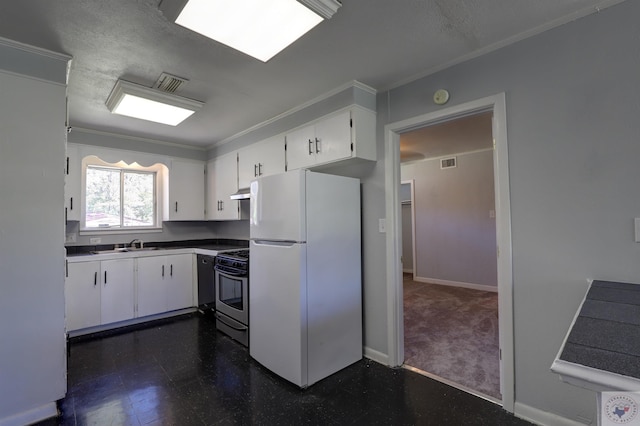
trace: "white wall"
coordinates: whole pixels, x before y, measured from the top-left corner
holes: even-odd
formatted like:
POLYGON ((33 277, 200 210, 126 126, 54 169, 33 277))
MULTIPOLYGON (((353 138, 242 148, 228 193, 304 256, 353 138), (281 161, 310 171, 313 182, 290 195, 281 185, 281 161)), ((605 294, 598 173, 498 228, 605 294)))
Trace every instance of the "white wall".
MULTIPOLYGON (((66 390, 66 345, 64 321, 64 195, 65 123, 65 82, 53 83, 0 70, 0 338, 0 425, 27 423, 55 413, 55 401, 63 397, 66 390)), ((58 68, 66 70, 66 58, 58 58, 58 68)))
POLYGON ((401 168, 401 180, 414 180, 415 205, 416 275, 419 279, 446 284, 497 287, 496 230, 495 218, 490 218, 490 211, 495 210, 493 172, 493 150, 486 150, 478 152, 456 154, 457 167, 445 169, 440 169, 440 159, 432 159, 403 164, 401 168))
MULTIPOLYGON (((542 34, 378 95, 378 140, 384 140, 383 125, 435 111, 439 108, 429 101, 434 91, 444 87, 452 94, 449 106, 504 92, 506 96, 512 223, 515 350, 515 386, 516 410, 528 406, 579 421, 594 419, 596 406, 594 394, 561 382, 549 369, 591 278, 640 282, 640 244, 633 242, 633 218, 640 216, 640 170, 638 166, 640 125, 640 57, 638 53, 640 2, 627 1, 542 34)), ((365 275, 367 346, 385 352, 386 323, 371 319, 372 308, 382 307, 375 316, 383 315, 387 292, 379 281, 384 279, 384 253, 371 252, 365 258, 365 275)), ((380 216, 384 196, 379 189, 384 183, 382 173, 364 181, 365 195, 376 199, 364 202, 372 208, 365 211, 365 224, 380 216)), ((374 245, 382 244, 376 230, 365 229, 364 239, 374 245)))

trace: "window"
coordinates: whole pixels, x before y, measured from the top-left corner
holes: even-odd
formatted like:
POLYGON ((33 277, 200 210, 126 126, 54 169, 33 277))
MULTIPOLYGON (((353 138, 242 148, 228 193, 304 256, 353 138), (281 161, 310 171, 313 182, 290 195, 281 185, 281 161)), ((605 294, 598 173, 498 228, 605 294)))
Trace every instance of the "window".
POLYGON ((95 155, 85 156, 82 160, 82 212, 80 220, 80 232, 85 234, 106 233, 127 233, 133 230, 140 232, 158 232, 162 230, 163 214, 166 210, 168 169, 160 162, 153 163, 147 159, 129 159, 129 162, 115 160, 111 153, 107 152, 105 156, 113 162, 106 161, 95 155), (152 164, 148 166, 142 166, 136 160, 152 164))
POLYGON ((86 183, 85 228, 114 228, 137 227, 154 227, 156 223, 156 193, 155 186, 156 176, 155 172, 142 171, 108 167, 87 166, 86 171, 86 183))

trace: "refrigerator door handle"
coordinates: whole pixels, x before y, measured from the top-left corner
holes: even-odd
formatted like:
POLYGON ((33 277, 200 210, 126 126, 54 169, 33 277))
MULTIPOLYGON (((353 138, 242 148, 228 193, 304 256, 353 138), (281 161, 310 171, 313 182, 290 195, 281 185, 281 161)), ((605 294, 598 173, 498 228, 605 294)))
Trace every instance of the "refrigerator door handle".
POLYGON ((267 246, 271 246, 288 247, 298 244, 304 243, 305 242, 286 240, 265 240, 255 239, 253 241, 255 245, 267 246))

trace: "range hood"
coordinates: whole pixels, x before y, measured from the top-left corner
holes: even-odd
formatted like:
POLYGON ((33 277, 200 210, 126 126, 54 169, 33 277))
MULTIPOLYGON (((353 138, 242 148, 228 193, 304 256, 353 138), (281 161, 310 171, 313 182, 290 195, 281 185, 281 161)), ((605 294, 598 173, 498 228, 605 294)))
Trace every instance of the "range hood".
POLYGON ((246 187, 248 188, 241 188, 235 193, 230 195, 231 200, 242 200, 249 199, 250 197, 250 188, 246 187))

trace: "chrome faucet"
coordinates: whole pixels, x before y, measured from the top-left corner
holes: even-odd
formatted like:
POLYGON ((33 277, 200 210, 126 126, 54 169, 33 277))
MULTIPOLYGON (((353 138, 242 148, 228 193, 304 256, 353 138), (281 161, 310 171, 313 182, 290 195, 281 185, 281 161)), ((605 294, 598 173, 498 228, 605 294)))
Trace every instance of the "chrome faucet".
POLYGON ((142 249, 143 247, 143 241, 139 239, 135 238, 137 239, 132 240, 129 244, 129 245, 131 248, 135 248, 135 245, 136 243, 139 244, 139 248, 142 249))

